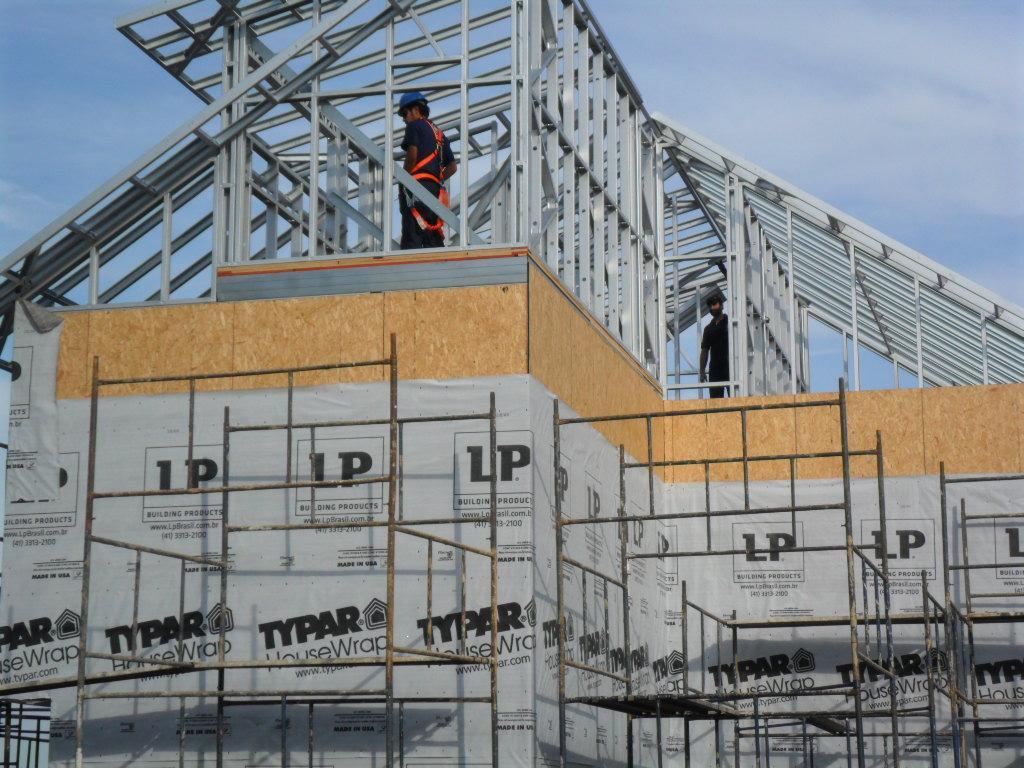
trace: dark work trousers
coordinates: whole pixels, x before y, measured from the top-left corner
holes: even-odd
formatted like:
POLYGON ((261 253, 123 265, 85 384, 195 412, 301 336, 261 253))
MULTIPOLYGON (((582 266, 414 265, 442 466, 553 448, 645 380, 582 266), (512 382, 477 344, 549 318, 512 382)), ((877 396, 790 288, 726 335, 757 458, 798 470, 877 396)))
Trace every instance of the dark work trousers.
MULTIPOLYGON (((723 370, 717 370, 713 369, 709 370, 708 382, 723 381, 729 380, 729 372, 727 368, 723 370)), ((726 387, 709 387, 709 398, 715 399, 718 398, 724 398, 726 395, 726 387)))
MULTIPOLYGON (((423 230, 406 202, 406 193, 404 189, 399 193, 399 204, 402 220, 401 238, 400 245, 401 249, 437 248, 444 247, 444 237, 442 231, 427 231, 423 230)), ((434 223, 438 220, 435 214, 425 207, 417 204, 415 207, 427 222, 434 223)), ((440 193, 440 185, 424 178, 420 183, 429 191, 436 196, 440 193)))

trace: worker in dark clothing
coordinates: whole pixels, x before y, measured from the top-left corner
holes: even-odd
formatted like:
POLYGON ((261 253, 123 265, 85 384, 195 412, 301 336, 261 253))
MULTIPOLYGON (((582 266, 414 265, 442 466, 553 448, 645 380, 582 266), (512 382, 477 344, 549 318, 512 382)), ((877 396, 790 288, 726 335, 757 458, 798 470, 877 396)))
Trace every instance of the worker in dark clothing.
MULTIPOLYGON (((401 146, 406 152, 404 169, 447 207, 448 195, 443 183, 456 172, 457 166, 449 141, 437 126, 428 119, 430 111, 426 97, 421 92, 406 93, 400 100, 398 112, 407 126, 401 146)), ((402 218, 402 229, 400 247, 405 249, 444 247, 443 221, 425 206, 417 202, 410 191, 400 185, 399 206, 402 218)))
MULTIPOLYGON (((703 332, 699 362, 700 383, 708 382, 729 381, 729 373, 728 316, 723 311, 724 298, 721 293, 716 291, 706 300, 712 319, 703 332), (710 369, 707 368, 710 356, 710 369)), ((721 398, 725 396, 725 387, 709 387, 709 398, 721 398)))

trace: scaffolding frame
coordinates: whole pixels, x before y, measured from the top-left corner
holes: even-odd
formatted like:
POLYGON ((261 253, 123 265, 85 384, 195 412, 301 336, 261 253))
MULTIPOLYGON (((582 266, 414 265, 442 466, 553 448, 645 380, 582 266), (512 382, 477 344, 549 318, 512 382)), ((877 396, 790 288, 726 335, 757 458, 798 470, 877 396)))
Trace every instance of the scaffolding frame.
MULTIPOLYGON (((488 411, 427 416, 398 416, 398 345, 393 333, 387 358, 298 367, 147 377, 101 378, 99 357, 93 358, 89 429, 89 447, 82 578, 81 625, 77 676, 3 688, 0 692, 7 696, 36 690, 74 687, 76 691, 75 723, 76 767, 84 766, 87 700, 164 698, 180 700, 179 765, 185 764, 185 700, 215 698, 217 707, 216 766, 224 765, 225 708, 245 704, 266 704, 269 697, 284 709, 290 703, 309 707, 309 765, 313 766, 313 707, 319 704, 376 703, 385 706, 385 752, 390 766, 396 753, 396 703, 403 726, 405 705, 419 703, 488 704, 490 709, 492 765, 498 767, 498 621, 498 606, 496 398, 491 391, 488 411), (255 534, 268 531, 333 530, 374 527, 387 528, 385 627, 385 651, 383 656, 263 660, 231 660, 226 657, 224 606, 228 606, 229 534, 255 534), (95 489, 100 392, 105 387, 183 382, 188 384, 187 480, 185 488, 101 490, 95 489), (486 656, 466 654, 465 632, 460 632, 460 654, 397 645, 394 634, 397 535, 426 541, 426 607, 430 616, 433 602, 434 546, 445 546, 459 551, 461 559, 459 593, 463 627, 466 621, 466 557, 468 553, 489 560, 491 655, 486 656), (407 519, 399 508, 402 473, 401 435, 406 425, 479 420, 488 423, 490 473, 488 513, 438 518, 407 519), (212 494, 221 500, 219 556, 212 558, 95 535, 92 531, 99 501, 113 499, 212 494), (287 376, 287 420, 283 423, 232 423, 229 405, 224 408, 221 485, 201 488, 192 476, 197 385, 200 381, 287 376), (292 418, 296 374, 372 367, 385 368, 389 395, 388 417, 300 422, 292 418), (128 654, 111 654, 88 650, 92 545, 113 547, 135 552, 131 633, 128 654), (177 660, 141 657, 135 652, 143 554, 176 560, 181 564, 178 592, 177 660), (315 457, 316 429, 375 425, 388 427, 388 472, 379 476, 316 480, 315 457), (384 689, 292 690, 228 689, 225 676, 229 670, 287 668, 384 668, 384 689), (218 570, 220 618, 216 623, 217 661, 186 661, 183 656, 185 566, 190 561, 218 570), (489 671, 489 696, 395 697, 395 667, 436 665, 485 666, 489 671), (229 459, 232 434, 259 431, 286 431, 285 478, 283 482, 231 483, 229 459), (231 495, 256 491, 308 489, 310 496, 309 522, 256 525, 230 524, 231 495), (316 520, 316 489, 348 487, 373 484, 387 485, 387 520, 316 520), (216 690, 109 691, 90 692, 90 685, 205 671, 217 672, 216 690), (489 547, 479 547, 430 532, 430 526, 476 524, 489 526, 489 547), (305 430, 310 434, 310 475, 308 481, 292 474, 292 435, 305 430), (122 672, 88 673, 88 659, 117 662, 135 667, 122 672)), ((282 718, 281 764, 288 765, 287 723, 282 718)), ((431 620, 427 619, 427 645, 434 634, 431 620)))
POLYGON ((791 403, 754 404, 586 417, 561 418, 556 398, 553 411, 555 477, 561 473, 560 430, 569 425, 640 421, 646 426, 646 461, 626 461, 625 447, 620 444, 619 507, 616 517, 563 518, 560 496, 555 496, 558 643, 559 764, 567 765, 566 706, 585 704, 627 714, 627 766, 633 766, 633 718, 656 717, 659 768, 662 764, 661 725, 662 717, 683 717, 687 733, 686 746, 689 757, 688 720, 710 719, 716 723, 716 766, 721 766, 720 721, 731 720, 734 726, 734 762, 739 767, 741 737, 753 734, 757 766, 761 766, 761 729, 767 746, 769 719, 797 719, 807 744, 807 725, 846 739, 859 768, 865 766, 865 739, 877 736, 864 730, 865 718, 888 716, 890 731, 881 738, 891 739, 894 768, 899 766, 901 717, 925 714, 925 708, 899 707, 895 693, 897 675, 893 662, 893 623, 919 622, 921 617, 894 616, 891 611, 882 438, 878 431, 874 449, 852 449, 849 444, 846 388, 840 379, 838 397, 791 403), (823 513, 841 511, 846 535, 843 544, 787 547, 787 552, 844 552, 846 556, 847 616, 835 615, 755 619, 724 618, 688 601, 684 584, 680 609, 686 670, 683 695, 637 695, 632 692, 629 616, 629 560, 768 554, 769 549, 715 549, 710 542, 712 518, 787 514, 795 530, 797 512, 823 513), (798 711, 762 711, 756 694, 740 693, 736 674, 731 692, 719 684, 714 692, 690 687, 686 634, 689 609, 715 624, 717 653, 721 659, 721 632, 729 632, 734 666, 740 659, 740 632, 749 629, 848 626, 852 669, 851 682, 804 689, 793 694, 812 697, 853 697, 853 710, 809 709, 798 711), (575 567, 619 588, 623 593, 622 627, 626 661, 623 676, 566 658, 566 614, 563 567, 575 567), (837 408, 840 450, 756 456, 748 450, 747 415, 775 409, 837 408), (740 415, 742 454, 738 457, 654 460, 653 420, 730 413, 740 415), (708 539, 706 549, 670 552, 629 552, 625 527, 631 521, 705 519, 708 539), (855 543, 852 529, 851 460, 854 456, 874 458, 878 500, 880 565, 872 561, 863 544, 855 543), (620 539, 620 576, 605 574, 564 554, 564 529, 570 525, 618 524, 620 539), (706 509, 701 512, 658 513, 655 509, 655 469, 678 466, 704 467, 706 509), (843 498, 842 503, 800 505, 796 504, 796 462, 813 459, 841 459, 843 498), (791 504, 758 508, 750 505, 750 464, 764 461, 789 462, 791 504), (742 464, 744 505, 740 509, 710 510, 710 465, 742 464), (625 685, 625 696, 566 697, 566 677, 569 669, 612 679, 625 685), (885 713, 863 712, 860 695, 864 669, 888 680, 890 705, 885 713), (626 470, 641 469, 647 471, 648 513, 626 514, 626 470), (866 651, 871 649, 869 630, 873 627, 883 658, 874 659, 859 646, 858 629, 864 629, 866 651), (740 721, 752 717, 739 709, 740 701, 753 701, 753 729, 742 730, 740 721), (857 563, 864 597, 860 609, 857 602, 857 563), (874 588, 874 611, 869 611, 869 582, 874 588))
POLYGON ((997 556, 993 562, 978 562, 971 559, 969 528, 973 524, 999 520, 1024 520, 1024 510, 1005 512, 969 512, 966 500, 962 496, 951 526, 949 519, 949 486, 954 485, 1023 481, 1024 474, 948 476, 943 461, 939 471, 940 502, 943 533, 943 585, 949 646, 947 652, 951 672, 948 693, 951 709, 951 724, 957 737, 954 744, 955 768, 967 768, 971 754, 976 768, 982 766, 982 744, 985 737, 994 735, 1024 738, 1024 717, 996 717, 987 715, 990 706, 1006 705, 1005 701, 979 695, 978 672, 975 645, 975 625, 980 624, 1005 624, 1024 623, 1024 603, 1013 609, 997 610, 976 606, 975 601, 1024 599, 1020 592, 974 592, 970 575, 975 571, 994 571, 1003 568, 1020 569, 1020 563, 1000 562, 997 556), (954 562, 955 544, 950 535, 953 530, 959 542, 959 562, 954 562), (963 582, 959 590, 955 590, 954 577, 958 572, 963 582))
POLYGON ((2 759, 0 759, 0 768, 39 768, 42 754, 42 745, 50 743, 48 726, 44 731, 43 725, 49 723, 50 703, 47 699, 13 699, 5 698, 0 700, 0 735, 2 735, 2 759))

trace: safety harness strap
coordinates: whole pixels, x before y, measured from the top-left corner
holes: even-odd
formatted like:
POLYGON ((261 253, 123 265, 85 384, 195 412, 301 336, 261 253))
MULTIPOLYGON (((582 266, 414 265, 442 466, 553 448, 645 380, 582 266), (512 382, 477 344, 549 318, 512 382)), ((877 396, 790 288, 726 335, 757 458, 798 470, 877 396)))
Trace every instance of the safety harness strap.
MULTIPOLYGON (((430 180, 440 185, 439 198, 443 205, 449 208, 449 197, 440 176, 421 169, 428 166, 435 158, 439 158, 442 151, 444 138, 443 134, 437 126, 430 121, 426 120, 433 132, 436 144, 434 152, 421 160, 412 168, 410 173, 414 179, 420 180, 425 179, 430 180)), ((429 224, 414 204, 411 208, 411 212, 422 230, 428 231, 442 232, 444 225, 443 221, 439 216, 434 224, 429 224)))

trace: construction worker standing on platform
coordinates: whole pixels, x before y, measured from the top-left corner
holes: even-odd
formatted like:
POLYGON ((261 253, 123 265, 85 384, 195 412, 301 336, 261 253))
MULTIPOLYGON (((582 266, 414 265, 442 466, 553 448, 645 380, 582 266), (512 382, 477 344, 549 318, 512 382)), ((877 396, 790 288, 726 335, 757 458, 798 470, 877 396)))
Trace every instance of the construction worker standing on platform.
MULTIPOLYGON (((720 291, 716 290, 706 300, 712 319, 704 329, 699 360, 700 383, 710 382, 729 381, 728 316, 723 312, 724 297, 720 291), (710 368, 707 367, 710 356, 710 368)), ((710 398, 721 398, 725 396, 725 387, 708 387, 710 398)))
MULTIPOLYGON (((457 172, 457 165, 448 140, 437 126, 428 119, 430 110, 426 97, 420 91, 402 95, 397 111, 407 125, 401 146, 406 152, 404 169, 448 208, 449 200, 444 182, 457 172)), ((444 247, 444 222, 424 205, 417 202, 411 192, 400 185, 399 206, 402 217, 401 249, 444 247)))

